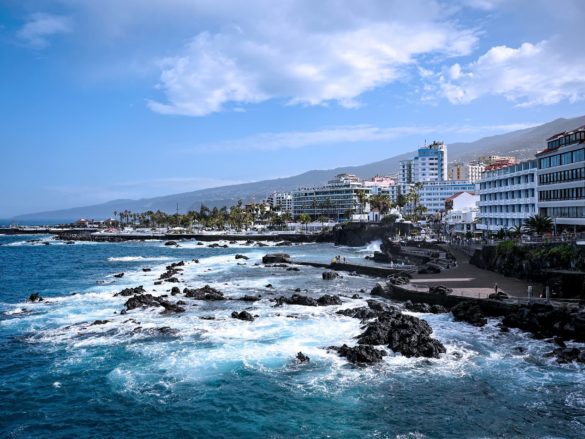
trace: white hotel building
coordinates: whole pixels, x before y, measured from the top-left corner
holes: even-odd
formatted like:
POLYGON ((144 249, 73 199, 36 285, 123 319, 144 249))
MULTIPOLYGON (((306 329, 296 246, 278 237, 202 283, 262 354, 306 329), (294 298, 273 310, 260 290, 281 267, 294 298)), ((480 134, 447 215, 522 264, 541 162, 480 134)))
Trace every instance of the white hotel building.
POLYGON ((523 162, 498 169, 484 172, 478 184, 479 206, 479 213, 480 223, 475 227, 479 230, 490 231, 497 231, 501 229, 510 229, 516 226, 522 226, 527 218, 537 213, 537 160, 529 160, 523 162))
POLYGON ((296 218, 303 213, 310 215, 314 219, 323 216, 336 220, 348 218, 348 213, 352 214, 360 210, 359 192, 370 195, 370 188, 364 186, 357 176, 350 174, 339 174, 324 186, 300 188, 292 192, 292 215, 296 218))
POLYGON ((570 132, 559 133, 547 140, 547 148, 536 155, 538 162, 538 206, 540 214, 552 218, 556 227, 567 228, 571 230, 585 230, 585 125, 570 132))

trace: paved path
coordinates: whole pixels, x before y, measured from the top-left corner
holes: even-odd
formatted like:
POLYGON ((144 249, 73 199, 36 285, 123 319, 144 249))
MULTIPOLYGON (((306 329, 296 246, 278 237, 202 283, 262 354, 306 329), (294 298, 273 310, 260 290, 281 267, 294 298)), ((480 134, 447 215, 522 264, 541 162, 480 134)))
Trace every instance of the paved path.
POLYGON ((511 296, 520 297, 527 297, 527 289, 529 285, 533 285, 533 296, 538 297, 543 290, 543 285, 541 284, 504 276, 498 273, 481 269, 469 263, 469 257, 459 250, 450 248, 450 250, 456 258, 458 263, 458 267, 447 270, 440 274, 413 274, 413 278, 412 283, 416 285, 443 285, 453 289, 455 294, 473 297, 487 298, 494 290, 494 285, 497 283, 499 289, 505 292, 511 296))

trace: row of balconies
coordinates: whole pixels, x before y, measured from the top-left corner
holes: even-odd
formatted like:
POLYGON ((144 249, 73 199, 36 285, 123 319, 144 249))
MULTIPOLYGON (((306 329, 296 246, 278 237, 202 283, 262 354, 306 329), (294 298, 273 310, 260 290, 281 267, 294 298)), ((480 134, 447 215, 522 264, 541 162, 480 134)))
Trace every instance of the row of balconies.
POLYGON ((493 200, 479 201, 478 205, 481 206, 507 205, 532 204, 536 204, 536 197, 530 197, 528 198, 517 198, 511 199, 493 200))

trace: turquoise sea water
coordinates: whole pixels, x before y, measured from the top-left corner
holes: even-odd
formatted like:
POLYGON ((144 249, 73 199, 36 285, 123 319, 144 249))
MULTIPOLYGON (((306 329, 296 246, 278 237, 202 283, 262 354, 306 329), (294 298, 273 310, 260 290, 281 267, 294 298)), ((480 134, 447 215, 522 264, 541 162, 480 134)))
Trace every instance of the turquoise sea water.
MULTIPOLYGON (((543 356, 552 345, 532 339, 522 332, 499 333, 494 319, 483 329, 453 322, 449 315, 417 315, 427 320, 449 351, 440 360, 408 359, 390 354, 382 364, 366 368, 355 367, 323 348, 331 345, 354 344, 361 322, 334 314, 340 308, 364 305, 364 300, 349 297, 376 284, 374 279, 346 275, 334 281, 321 280, 321 270, 304 267, 298 272, 253 265, 274 248, 251 248, 240 245, 215 250, 189 241, 178 248, 165 247, 162 242, 67 245, 50 240, 51 245, 25 242, 36 236, 0 237, 0 437, 245 437, 454 437, 585 437, 585 367, 577 365, 559 365, 543 356), (134 310, 120 316, 125 298, 112 296, 124 287, 143 285, 149 293, 165 294, 171 285, 157 286, 153 284, 168 263, 185 260, 181 286, 200 287, 208 283, 234 299, 245 294, 262 294, 262 300, 253 304, 232 300, 210 303, 174 297, 188 302, 186 313, 178 315, 160 315, 160 309, 134 310), (344 305, 329 307, 273 306, 270 297, 292 293, 295 288, 307 289, 306 294, 318 296, 326 293, 343 295, 344 305), (231 319, 231 311, 245 309, 259 316, 253 323, 231 319), (312 357, 308 365, 299 365, 293 360, 299 350, 312 357), (38 291, 46 300, 38 304, 25 303, 26 296, 38 291), (248 255, 249 261, 235 260, 236 252, 248 255), (103 325, 90 325, 97 319, 110 321, 103 325), (124 271, 121 280, 112 276, 124 271)), ((340 249, 328 244, 316 244, 277 249, 303 259, 328 260, 337 253, 361 261, 367 249, 340 249)))

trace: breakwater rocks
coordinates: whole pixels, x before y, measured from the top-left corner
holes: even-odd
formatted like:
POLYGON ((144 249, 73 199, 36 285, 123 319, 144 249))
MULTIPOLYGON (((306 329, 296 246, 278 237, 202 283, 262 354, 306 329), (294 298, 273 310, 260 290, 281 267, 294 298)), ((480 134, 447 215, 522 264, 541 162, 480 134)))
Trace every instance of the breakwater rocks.
POLYGON ((289 233, 261 234, 231 234, 227 233, 221 234, 204 234, 200 233, 194 234, 125 234, 119 233, 115 234, 101 233, 97 233, 93 230, 91 231, 75 231, 55 232, 57 239, 67 241, 121 242, 130 241, 159 240, 164 240, 171 243, 169 246, 180 246, 181 241, 191 241, 195 240, 201 242, 227 241, 233 243, 240 241, 245 241, 247 245, 261 245, 260 241, 275 242, 282 246, 302 243, 325 242, 333 242, 333 235, 331 232, 319 234, 289 233))
POLYGON ((470 259, 470 263, 480 268, 500 273, 507 276, 528 279, 543 283, 550 287, 552 297, 569 298, 580 298, 585 300, 585 248, 568 243, 554 244, 538 244, 524 245, 511 240, 501 242, 496 245, 484 245, 481 249, 477 249, 470 259))

